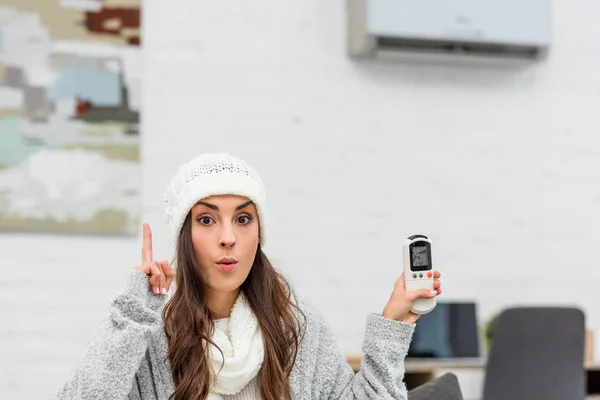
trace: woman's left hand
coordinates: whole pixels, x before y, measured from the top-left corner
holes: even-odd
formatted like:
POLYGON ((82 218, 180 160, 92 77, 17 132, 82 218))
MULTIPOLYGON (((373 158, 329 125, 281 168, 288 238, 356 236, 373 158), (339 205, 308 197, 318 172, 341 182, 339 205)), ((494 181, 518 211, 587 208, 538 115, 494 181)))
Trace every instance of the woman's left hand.
POLYGON ((420 315, 411 312, 412 305, 415 300, 420 298, 425 299, 436 297, 441 294, 440 271, 434 270, 434 290, 422 289, 407 291, 405 288, 404 274, 402 274, 395 284, 394 289, 383 311, 382 317, 402 322, 413 323, 419 319, 420 315))

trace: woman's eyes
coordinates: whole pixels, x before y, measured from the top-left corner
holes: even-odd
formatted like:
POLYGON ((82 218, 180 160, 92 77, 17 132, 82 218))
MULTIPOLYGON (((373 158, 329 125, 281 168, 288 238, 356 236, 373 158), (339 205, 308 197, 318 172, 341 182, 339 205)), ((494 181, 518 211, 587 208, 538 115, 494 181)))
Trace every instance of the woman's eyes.
MULTIPOLYGON (((202 216, 198 218, 198 222, 202 224, 203 225, 209 225, 214 222, 213 218, 209 216, 202 216)), ((247 225, 248 224, 252 221, 252 217, 251 217, 247 215, 243 215, 237 218, 237 222, 243 225, 247 225)))
POLYGON ((198 220, 201 224, 205 225, 209 225, 214 220, 211 217, 207 216, 201 216, 198 220))
POLYGON ((251 222, 252 218, 250 216, 246 215, 243 215, 238 218, 238 222, 244 225, 245 225, 251 222))

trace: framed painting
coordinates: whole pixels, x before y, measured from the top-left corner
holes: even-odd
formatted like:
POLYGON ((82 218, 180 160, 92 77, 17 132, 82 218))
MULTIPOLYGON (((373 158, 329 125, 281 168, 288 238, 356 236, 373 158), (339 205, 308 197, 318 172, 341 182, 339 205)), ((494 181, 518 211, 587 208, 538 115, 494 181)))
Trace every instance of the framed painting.
POLYGON ((130 235, 136 232, 139 224, 141 171, 139 150, 140 132, 140 0, 3 0, 0 6, 0 230, 89 234, 130 235))

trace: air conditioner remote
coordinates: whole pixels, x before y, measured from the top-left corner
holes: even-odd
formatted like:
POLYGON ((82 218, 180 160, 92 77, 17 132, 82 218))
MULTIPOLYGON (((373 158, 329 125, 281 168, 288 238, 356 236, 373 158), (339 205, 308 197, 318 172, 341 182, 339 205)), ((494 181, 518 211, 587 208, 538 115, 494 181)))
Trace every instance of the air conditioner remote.
MULTIPOLYGON (((414 235, 407 238, 404 243, 404 269, 405 289, 409 291, 425 288, 429 290, 434 290, 434 281, 431 252, 431 240, 427 237, 423 235, 414 235)), ((414 301, 411 311, 416 314, 422 315, 430 312, 436 307, 436 297, 427 299, 418 299, 414 301)))

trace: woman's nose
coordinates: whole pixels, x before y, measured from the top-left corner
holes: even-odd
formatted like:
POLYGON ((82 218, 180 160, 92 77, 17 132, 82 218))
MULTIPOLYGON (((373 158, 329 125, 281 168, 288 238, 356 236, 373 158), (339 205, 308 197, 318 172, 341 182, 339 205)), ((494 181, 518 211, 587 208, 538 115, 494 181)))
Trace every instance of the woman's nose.
POLYGON ((232 227, 227 227, 223 230, 220 241, 220 246, 224 248, 232 247, 235 243, 235 235, 234 235, 232 227))

